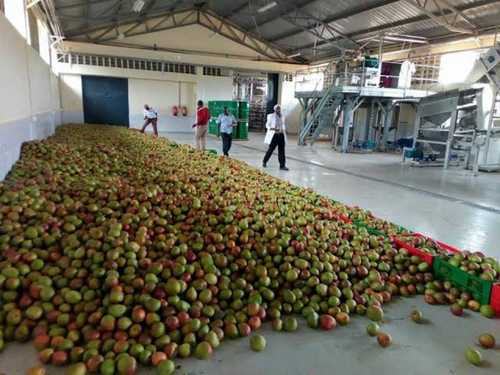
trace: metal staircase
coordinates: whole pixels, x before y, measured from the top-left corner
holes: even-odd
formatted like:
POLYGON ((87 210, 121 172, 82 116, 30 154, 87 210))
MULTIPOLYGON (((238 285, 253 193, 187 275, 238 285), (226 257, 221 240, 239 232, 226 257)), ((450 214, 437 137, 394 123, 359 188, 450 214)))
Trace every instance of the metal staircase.
POLYGON ((310 145, 313 145, 318 138, 323 134, 328 134, 335 125, 338 119, 341 105, 345 97, 341 94, 337 94, 337 95, 330 98, 330 99, 319 115, 316 127, 315 127, 309 140, 310 145))
POLYGON ((335 116, 344 99, 344 94, 335 91, 335 86, 333 85, 326 90, 321 98, 316 102, 311 103, 306 110, 306 114, 308 112, 315 106, 315 108, 311 116, 304 127, 300 130, 298 142, 299 145, 305 145, 309 139, 312 145, 319 137, 325 131, 332 128, 335 116))

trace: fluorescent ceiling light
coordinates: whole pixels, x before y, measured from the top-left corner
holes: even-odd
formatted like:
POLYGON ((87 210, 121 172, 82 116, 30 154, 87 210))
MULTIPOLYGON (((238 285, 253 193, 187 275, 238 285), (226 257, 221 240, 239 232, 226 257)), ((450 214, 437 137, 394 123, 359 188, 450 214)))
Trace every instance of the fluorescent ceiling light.
POLYGON ((288 55, 287 58, 293 58, 301 56, 301 53, 299 52, 291 55, 288 55))
POLYGON ((145 1, 143 0, 135 0, 134 4, 133 5, 132 10, 137 13, 140 13, 142 10, 145 4, 145 1))
POLYGON ((263 13, 266 12, 271 9, 277 6, 279 4, 275 1, 273 1, 257 9, 258 14, 259 13, 263 13))
POLYGON ((388 41, 402 42, 406 42, 418 44, 428 44, 428 41, 423 39, 416 39, 404 37, 390 36, 385 36, 384 39, 388 41))
POLYGON ((388 36, 399 37, 413 39, 428 40, 428 38, 420 36, 413 35, 409 35, 393 33, 388 33, 384 35, 388 36))

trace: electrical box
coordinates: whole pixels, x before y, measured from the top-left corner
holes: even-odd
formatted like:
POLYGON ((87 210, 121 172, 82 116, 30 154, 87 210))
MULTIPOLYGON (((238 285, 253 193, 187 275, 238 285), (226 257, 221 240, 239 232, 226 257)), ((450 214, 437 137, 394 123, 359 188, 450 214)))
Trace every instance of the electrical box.
POLYGON ((500 64, 500 47, 493 47, 495 48, 490 48, 489 50, 482 54, 481 53, 481 58, 487 70, 490 71, 500 64))

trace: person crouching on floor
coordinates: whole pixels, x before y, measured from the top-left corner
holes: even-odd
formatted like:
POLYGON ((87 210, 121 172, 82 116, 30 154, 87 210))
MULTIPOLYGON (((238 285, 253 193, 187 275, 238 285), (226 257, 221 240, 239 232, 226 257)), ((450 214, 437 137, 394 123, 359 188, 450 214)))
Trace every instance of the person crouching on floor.
POLYGON ((144 133, 146 128, 150 124, 152 125, 155 137, 158 137, 157 124, 158 117, 158 113, 151 107, 147 104, 145 104, 144 107, 144 119, 145 121, 140 133, 144 133))

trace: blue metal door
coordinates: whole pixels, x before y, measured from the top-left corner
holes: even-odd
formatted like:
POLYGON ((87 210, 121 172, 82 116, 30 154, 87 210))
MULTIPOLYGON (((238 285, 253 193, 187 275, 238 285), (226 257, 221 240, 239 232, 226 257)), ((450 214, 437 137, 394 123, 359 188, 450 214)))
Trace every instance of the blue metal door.
POLYGON ((128 127, 129 123, 128 81, 127 79, 121 78, 102 77, 92 76, 82 76, 83 105, 84 113, 84 119, 85 123, 119 125, 128 127))

